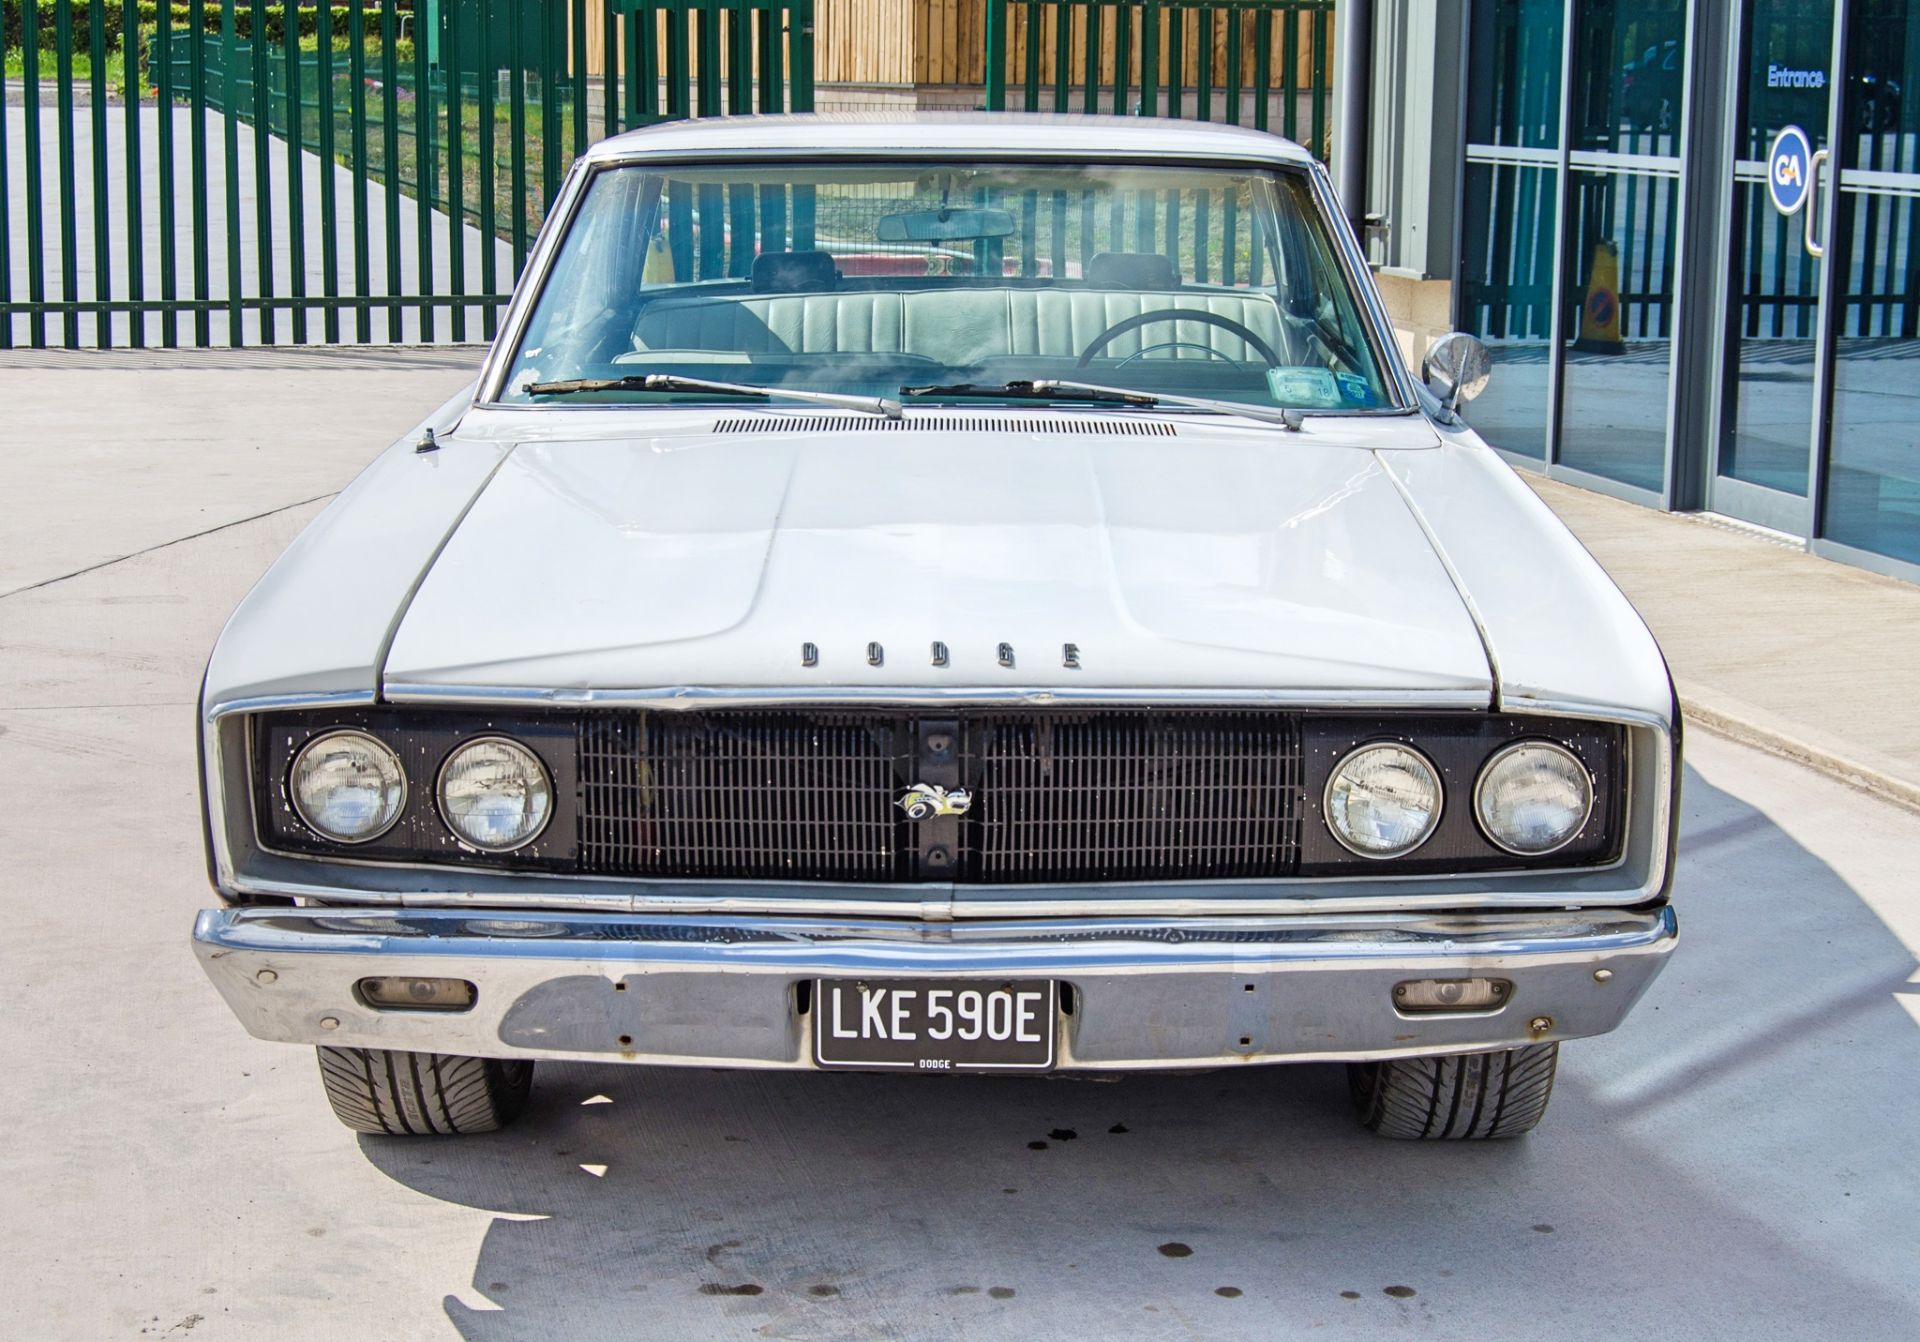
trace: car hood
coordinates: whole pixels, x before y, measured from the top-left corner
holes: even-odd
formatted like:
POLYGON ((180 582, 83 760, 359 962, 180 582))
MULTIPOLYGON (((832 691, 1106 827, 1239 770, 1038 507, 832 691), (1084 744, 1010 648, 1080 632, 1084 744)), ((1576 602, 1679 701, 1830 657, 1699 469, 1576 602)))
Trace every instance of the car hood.
POLYGON ((1127 418, 1065 432, 973 430, 961 415, 943 425, 852 420, 807 430, 778 419, 745 417, 746 431, 521 443, 507 455, 425 574, 400 620, 384 665, 385 689, 396 698, 447 691, 502 690, 566 700, 603 692, 795 688, 846 691, 1209 689, 1392 701, 1487 700, 1493 688, 1482 641, 1447 572, 1374 448, 1432 448, 1432 429, 1418 421, 1314 422, 1298 433, 1127 418))

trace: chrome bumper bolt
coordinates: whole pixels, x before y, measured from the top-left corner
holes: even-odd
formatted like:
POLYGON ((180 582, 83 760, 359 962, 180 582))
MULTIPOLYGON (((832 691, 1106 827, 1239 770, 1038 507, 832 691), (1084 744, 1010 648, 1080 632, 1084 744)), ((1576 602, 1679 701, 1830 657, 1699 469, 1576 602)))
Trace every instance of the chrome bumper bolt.
POLYGON ((1607 983, 1613 976, 1613 970, 1605 968, 1598 968, 1593 971, 1592 977, 1596 983, 1607 983))
POLYGON ((318 1023, 321 1029, 329 1031, 337 1029, 340 1023, 337 1017, 331 1016, 321 1017, 318 1023))
POLYGON ((256 981, 263 985, 271 985, 277 981, 277 973, 270 969, 261 969, 255 975, 256 981))
POLYGON ((1550 1016, 1541 1015, 1533 1018, 1530 1022, 1530 1030, 1536 1035, 1544 1034, 1552 1029, 1554 1022, 1550 1016))

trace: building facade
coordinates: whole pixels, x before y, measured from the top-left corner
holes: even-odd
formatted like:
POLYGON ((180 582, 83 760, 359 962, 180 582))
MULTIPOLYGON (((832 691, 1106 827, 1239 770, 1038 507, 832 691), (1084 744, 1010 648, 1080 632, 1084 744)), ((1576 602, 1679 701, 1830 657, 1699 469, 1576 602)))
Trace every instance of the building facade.
POLYGON ((1711 511, 1790 535, 1825 556, 1920 581, 1920 0, 1478 0, 1422 4, 1383 4, 1376 14, 1371 244, 1388 293, 1432 307, 1439 280, 1452 326, 1477 334, 1495 351, 1495 378, 1468 417, 1515 463, 1656 508, 1711 511))

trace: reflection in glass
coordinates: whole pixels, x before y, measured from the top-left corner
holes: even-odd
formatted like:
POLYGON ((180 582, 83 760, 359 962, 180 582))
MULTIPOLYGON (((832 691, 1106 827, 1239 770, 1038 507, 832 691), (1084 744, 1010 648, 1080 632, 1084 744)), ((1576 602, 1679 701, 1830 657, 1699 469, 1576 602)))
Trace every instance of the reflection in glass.
POLYGON ((1664 488, 1679 181, 1667 174, 1574 172, 1568 229, 1568 286, 1563 295, 1570 345, 1565 349, 1560 459, 1566 465, 1654 492, 1664 488))
POLYGON ((1841 189, 1839 221, 1828 252, 1841 290, 1835 353, 1832 442, 1827 474, 1823 534, 1835 542, 1920 564, 1920 14, 1909 0, 1862 0, 1852 22, 1840 157, 1849 166, 1888 175, 1874 181, 1875 190, 1841 189))
POLYGON ((1687 0, 1582 0, 1576 7, 1573 147, 1577 149, 1657 155, 1678 155, 1686 62, 1687 0))
POLYGON ((1470 144, 1547 148, 1556 148, 1559 142, 1563 17, 1563 0, 1474 0, 1470 24, 1471 44, 1467 139, 1470 144))
POLYGON ((1818 309, 1818 269, 1804 245, 1804 218, 1779 214, 1760 175, 1773 138, 1782 126, 1799 125, 1815 148, 1825 147, 1830 89, 1826 77, 1830 59, 1833 0, 1751 0, 1742 83, 1742 127, 1735 153, 1752 166, 1733 189, 1733 259, 1730 334, 1733 344, 1732 393, 1718 467, 1722 475, 1795 495, 1805 495, 1812 428, 1818 309))
POLYGON ((1462 412, 1472 425, 1495 447, 1545 460, 1547 424, 1556 169, 1508 164, 1470 163, 1466 171, 1466 198, 1477 204, 1466 213, 1460 311, 1463 328, 1488 343, 1496 370, 1486 392, 1462 412))

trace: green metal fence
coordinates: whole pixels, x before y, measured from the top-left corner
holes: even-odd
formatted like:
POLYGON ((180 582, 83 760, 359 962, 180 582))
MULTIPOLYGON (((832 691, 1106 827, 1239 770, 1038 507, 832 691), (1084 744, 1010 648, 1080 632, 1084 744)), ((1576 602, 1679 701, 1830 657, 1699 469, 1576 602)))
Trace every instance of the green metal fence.
POLYGON ((489 338, 545 212, 573 158, 605 134, 666 119, 812 107, 812 0, 370 0, 324 9, 241 0, 3 0, 0 52, 9 75, 0 97, 0 346, 158 345, 489 338))
POLYGON ((986 25, 986 107, 1181 117, 1249 125, 1287 135, 1324 157, 1328 150, 1334 0, 1066 0, 1062 4, 1029 0, 987 0, 986 25))

